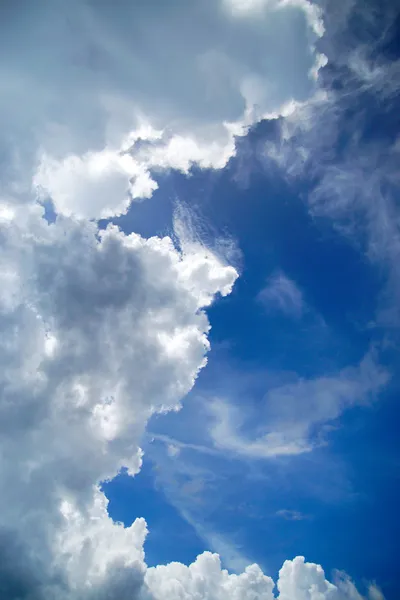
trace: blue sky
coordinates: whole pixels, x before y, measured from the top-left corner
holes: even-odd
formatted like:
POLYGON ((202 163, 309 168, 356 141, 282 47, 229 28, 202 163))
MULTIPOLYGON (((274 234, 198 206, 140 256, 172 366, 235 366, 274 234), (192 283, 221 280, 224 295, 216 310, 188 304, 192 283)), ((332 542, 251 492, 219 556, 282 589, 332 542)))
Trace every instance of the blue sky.
POLYGON ((73 0, 68 4, 39 0, 35 7, 22 0, 19 6, 0 6, 0 121, 4 139, 0 144, 0 365, 0 475, 4 492, 0 508, 0 596, 6 600, 276 600, 396 600, 400 594, 397 565, 400 450, 398 436, 400 290, 399 125, 400 48, 398 3, 387 0, 208 0, 148 2, 73 0))

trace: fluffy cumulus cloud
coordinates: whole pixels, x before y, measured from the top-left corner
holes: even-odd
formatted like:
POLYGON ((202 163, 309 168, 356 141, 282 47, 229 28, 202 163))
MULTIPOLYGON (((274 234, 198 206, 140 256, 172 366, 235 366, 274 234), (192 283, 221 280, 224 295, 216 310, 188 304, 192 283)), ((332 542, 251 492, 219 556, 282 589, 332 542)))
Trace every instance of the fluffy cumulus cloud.
MULTIPOLYGON (((275 585, 271 578, 264 575, 257 565, 250 566, 240 575, 229 575, 221 566, 218 556, 205 552, 189 567, 176 563, 149 569, 146 574, 146 582, 151 590, 155 600, 161 600, 167 598, 171 600, 191 599, 220 600, 284 600, 364 600, 349 579, 344 577, 333 584, 326 580, 324 572, 320 565, 305 562, 303 556, 285 562, 280 571, 276 587, 277 596, 274 592, 275 585)), ((368 599, 374 600, 374 593, 381 593, 372 585, 368 593, 368 599)))
POLYGON ((235 150, 234 137, 264 116, 286 114, 296 102, 302 102, 312 96, 315 86, 315 69, 321 60, 314 46, 323 32, 321 13, 306 0, 271 0, 260 2, 239 2, 232 0, 193 0, 134 2, 119 0, 113 3, 88 0, 57 1, 40 0, 33 5, 26 0, 16 4, 4 4, 0 10, 0 74, 3 82, 0 104, 4 176, 16 171, 29 187, 31 172, 36 172, 35 183, 52 198, 59 212, 92 217, 125 212, 130 199, 150 196, 155 186, 150 171, 172 167, 187 171, 194 162, 203 167, 223 167, 235 150))
MULTIPOLYGON (((152 413, 178 408, 181 398, 191 389, 198 372, 205 363, 209 323, 204 310, 217 294, 228 295, 238 274, 198 244, 183 242, 179 251, 168 237, 145 239, 136 234, 126 235, 113 225, 104 230, 87 220, 59 216, 52 225, 45 221, 41 206, 12 204, 8 198, 0 210, 1 277, 0 310, 2 333, 0 348, 1 376, 1 447, 0 470, 3 491, 0 502, 0 591, 6 600, 51 598, 66 600, 101 598, 118 600, 205 599, 213 600, 273 598, 273 582, 254 565, 240 575, 230 575, 222 569, 217 555, 203 554, 190 566, 175 564, 147 569, 143 550, 147 531, 145 520, 138 518, 129 528, 112 521, 107 512, 107 501, 99 486, 102 481, 113 478, 123 466, 133 476, 141 467, 140 438, 152 413)), ((279 598, 313 599, 352 598, 343 587, 327 583, 320 568, 297 559, 284 565, 278 582, 279 598)))
POLYGON ((211 253, 178 253, 169 237, 144 239, 137 235, 126 236, 114 226, 100 232, 95 223, 64 217, 49 225, 43 217, 41 208, 34 205, 27 208, 4 207, 1 225, 1 276, 0 315, 3 333, 0 346, 1 376, 1 451, 0 470, 4 491, 1 502, 2 555, 17 579, 25 579, 16 569, 12 557, 17 554, 24 572, 29 568, 38 586, 55 598, 65 586, 76 594, 93 593, 95 597, 125 597, 116 592, 123 579, 132 598, 144 574, 143 545, 147 527, 140 518, 129 529, 114 523, 108 517, 106 499, 98 488, 101 481, 114 477, 123 466, 133 475, 141 468, 140 439, 147 421, 154 412, 176 409, 183 396, 190 390, 200 368, 204 367, 209 323, 203 310, 217 293, 228 295, 236 278, 236 270, 219 262, 211 253), (13 544, 23 545, 25 563, 13 544), (52 593, 46 591, 49 585, 57 586, 52 593), (108 584, 114 589, 106 593, 108 584))
MULTIPOLYGON (((107 501, 99 486, 102 480, 113 478, 123 466, 133 476, 141 466, 140 438, 151 414, 177 408, 182 397, 191 389, 198 372, 205 363, 209 324, 204 309, 216 294, 228 295, 238 274, 205 250, 178 251, 169 238, 143 238, 135 234, 127 236, 114 226, 100 231, 94 223, 62 216, 49 225, 40 206, 33 205, 23 208, 3 206, 0 228, 1 257, 0 316, 3 331, 0 345, 1 375, 1 449, 0 472, 2 487, 0 519, 1 593, 6 600, 51 598, 66 600, 103 598, 151 600, 273 598, 273 582, 254 565, 238 576, 222 571, 218 556, 205 553, 191 567, 175 564, 147 569, 143 547, 147 533, 146 522, 138 517, 129 528, 112 521, 107 512, 107 501)), ((298 560, 284 565, 279 581, 279 598, 287 598, 294 586, 302 592, 295 599, 348 598, 338 588, 326 582, 320 570, 298 560)))
POLYGON ((151 196, 157 185, 151 178, 148 172, 142 169, 130 155, 106 150, 102 152, 89 153, 81 157, 74 155, 67 156, 64 160, 56 161, 43 155, 38 171, 33 179, 33 183, 39 197, 45 200, 50 196, 57 212, 68 216, 75 215, 89 218, 98 217, 105 218, 126 212, 130 202, 130 198, 146 198, 151 196))

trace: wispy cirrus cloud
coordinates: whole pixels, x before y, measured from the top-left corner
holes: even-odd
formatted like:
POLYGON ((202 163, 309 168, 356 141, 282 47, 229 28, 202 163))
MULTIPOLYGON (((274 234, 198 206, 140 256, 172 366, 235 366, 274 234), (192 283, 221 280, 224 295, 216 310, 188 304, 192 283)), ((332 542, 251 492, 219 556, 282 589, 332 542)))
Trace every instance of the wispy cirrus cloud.
MULTIPOLYGON (((357 365, 345 368, 331 375, 306 378, 290 375, 290 382, 274 383, 258 397, 254 397, 244 388, 240 395, 248 393, 246 405, 235 397, 219 398, 208 397, 202 401, 197 418, 202 425, 201 442, 196 443, 180 440, 168 434, 153 433, 149 434, 151 438, 179 451, 190 451, 206 455, 220 457, 231 455, 245 460, 250 459, 268 460, 281 456, 295 456, 310 452, 314 449, 328 443, 328 434, 332 427, 336 427, 345 411, 355 407, 367 406, 376 401, 390 380, 391 374, 389 370, 377 362, 374 352, 370 352, 357 365)), ((281 380, 285 380, 285 374, 281 372, 281 380)), ((240 388, 240 375, 236 387, 240 388)))
POLYGON ((375 3, 354 1, 344 2, 340 9, 328 0, 325 4, 330 16, 328 29, 320 45, 330 62, 324 71, 317 94, 280 122, 279 141, 266 140, 263 152, 265 165, 276 164, 293 185, 300 181, 309 188, 304 197, 313 218, 329 220, 335 229, 355 245, 386 278, 380 304, 377 308, 377 321, 380 325, 397 327, 400 322, 398 307, 400 296, 400 212, 397 200, 400 188, 400 180, 397 167, 399 158, 398 113, 395 100, 400 88, 400 60, 388 50, 396 35, 395 27, 396 7, 391 2, 375 3), (369 127, 376 122, 376 131, 372 136, 369 127), (355 31, 349 27, 356 21, 359 25, 355 31))
POLYGON ((276 311, 281 312, 288 316, 295 318, 300 318, 305 310, 306 306, 302 292, 295 282, 287 277, 282 271, 278 271, 270 276, 265 287, 257 294, 257 300, 264 306, 267 311, 272 312, 276 311))
POLYGON ((305 520, 309 518, 309 516, 299 511, 288 509, 281 509, 276 512, 276 516, 277 516, 286 520, 291 521, 300 521, 305 520))
POLYGON ((257 402, 257 428, 246 426, 252 414, 237 405, 233 405, 228 401, 219 399, 214 401, 210 409, 211 418, 209 431, 214 447, 239 456, 266 459, 278 456, 296 455, 311 451, 316 446, 325 443, 325 431, 327 426, 334 423, 344 411, 354 406, 367 404, 373 400, 389 381, 391 375, 385 368, 376 363, 372 355, 368 354, 357 366, 344 369, 335 375, 308 379, 299 378, 296 382, 268 389, 261 403, 257 402))

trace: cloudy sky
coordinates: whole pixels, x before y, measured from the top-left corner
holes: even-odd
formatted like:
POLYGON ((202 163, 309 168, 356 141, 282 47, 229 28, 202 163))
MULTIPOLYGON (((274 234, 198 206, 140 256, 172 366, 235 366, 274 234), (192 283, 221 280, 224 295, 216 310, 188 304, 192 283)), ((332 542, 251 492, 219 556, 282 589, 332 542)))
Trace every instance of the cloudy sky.
POLYGON ((398 600, 400 593, 398 574, 400 444, 398 440, 400 313, 400 110, 400 3, 396 0, 2 0, 0 10, 0 599, 11 600, 398 600))

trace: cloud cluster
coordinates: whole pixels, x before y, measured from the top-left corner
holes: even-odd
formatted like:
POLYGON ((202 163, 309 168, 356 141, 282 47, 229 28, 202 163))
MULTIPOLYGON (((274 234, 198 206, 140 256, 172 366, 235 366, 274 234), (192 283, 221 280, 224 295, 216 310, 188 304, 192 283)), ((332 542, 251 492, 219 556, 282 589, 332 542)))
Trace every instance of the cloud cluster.
MULTIPOLYGON (((221 568, 218 556, 205 553, 189 566, 174 564, 147 569, 144 552, 147 527, 143 519, 137 518, 129 528, 112 521, 108 514, 106 498, 99 488, 100 482, 114 477, 124 466, 132 476, 141 468, 140 438, 152 414, 178 408, 205 362, 209 324, 204 310, 217 294, 228 295, 238 274, 200 244, 183 239, 180 251, 169 238, 143 238, 136 234, 126 235, 113 225, 102 231, 94 222, 60 215, 52 225, 45 220, 41 206, 2 203, 0 214, 0 315, 2 330, 0 348, 1 378, 0 382, 1 440, 0 473, 3 489, 0 501, 0 540, 1 574, 0 591, 7 600, 43 600, 50 597, 60 600, 119 600, 204 599, 213 600, 274 598, 273 583, 257 566, 250 566, 240 575, 230 575, 221 568)), ((278 598, 302 600, 360 598, 350 583, 334 585, 327 582, 321 568, 297 558, 284 564, 278 582, 278 598)), ((373 384, 356 373, 338 383, 340 398, 367 394, 373 384)), ((327 400, 328 417, 332 417, 330 395, 327 400)))
POLYGON ((208 598, 218 600, 251 600, 251 598, 273 598, 272 591, 274 585, 271 579, 263 574, 258 566, 254 565, 247 567, 246 571, 240 575, 228 575, 227 571, 221 569, 221 565, 218 555, 205 553, 197 558, 196 562, 188 567, 178 563, 173 563, 169 565, 148 569, 146 576, 146 581, 157 600, 164 598, 175 600, 182 598, 208 598))
MULTIPOLYGON (((100 231, 95 224, 64 217, 49 225, 43 217, 41 207, 28 207, 4 206, 0 226, 1 263, 0 312, 2 335, 0 347, 1 379, 1 445, 0 474, 3 487, 0 526, 5 541, 1 551, 2 557, 9 557, 10 570, 16 573, 13 552, 23 561, 24 554, 13 550, 14 544, 22 544, 26 558, 25 571, 32 561, 31 571, 49 585, 53 578, 69 588, 81 591, 103 589, 110 578, 128 578, 141 581, 143 569, 143 544, 146 533, 145 523, 139 519, 129 529, 114 523, 108 517, 106 499, 97 487, 103 480, 113 478, 123 466, 133 475, 141 468, 140 439, 149 417, 156 412, 176 409, 181 399, 191 388, 199 370, 204 366, 209 325, 204 310, 217 293, 228 295, 237 276, 235 269, 220 263, 211 252, 179 253, 169 238, 144 239, 134 234, 126 237, 116 226, 100 231)), ((113 584, 112 597, 119 597, 113 584)))
MULTIPOLYGON (((177 408, 182 397, 191 389, 199 369, 205 364, 209 324, 203 309, 217 294, 228 295, 237 276, 235 269, 224 265, 200 246, 179 252, 169 238, 143 238, 135 234, 127 236, 114 226, 102 231, 93 223, 63 216, 48 225, 39 206, 19 208, 4 205, 0 224, 1 268, 0 318, 3 332, 0 345, 1 379, 1 444, 0 473, 3 489, 0 502, 1 593, 8 600, 80 599, 151 600, 273 598, 273 582, 254 564, 238 576, 222 571, 218 556, 206 553, 189 566, 174 564, 147 569, 143 547, 147 533, 146 522, 138 517, 129 528, 112 521, 107 512, 107 499, 99 488, 101 481, 114 477, 123 466, 134 476, 141 466, 140 438, 151 414, 177 408)), ((298 559, 285 563, 278 582, 279 598, 302 600, 352 598, 339 587, 326 582, 321 568, 298 559)))
MULTIPOLYGON (((151 414, 178 407, 180 399, 190 390, 199 369, 204 365, 209 325, 203 310, 217 293, 228 294, 237 276, 235 270, 222 264, 209 252, 196 245, 179 252, 168 237, 144 239, 135 234, 127 236, 114 226, 102 231, 93 223, 66 217, 48 225, 39 206, 21 207, 3 205, 0 227, 1 259, 0 314, 3 334, 1 341, 1 454, 0 471, 3 487, 0 516, 1 594, 8 600, 81 599, 150 600, 274 598, 274 584, 255 564, 240 575, 230 575, 222 569, 217 555, 204 554, 188 567, 177 563, 147 569, 143 547, 147 533, 146 522, 138 517, 129 528, 112 521, 107 512, 107 500, 99 488, 100 481, 112 478, 124 465, 133 476, 141 465, 140 438, 151 414)), ((321 568, 298 559, 285 563, 278 581, 279 597, 299 600, 360 598, 326 581, 321 568)))
MULTIPOLYGON (((140 441, 150 416, 178 408, 207 360, 209 323, 205 311, 216 295, 229 295, 238 273, 200 244, 182 243, 179 250, 169 238, 126 235, 114 225, 101 231, 94 220, 125 212, 132 198, 149 197, 156 186, 150 172, 173 167, 187 171, 194 162, 203 167, 223 167, 234 152, 234 136, 265 115, 289 114, 295 103, 307 100, 314 91, 316 67, 322 62, 314 46, 323 31, 320 14, 307 0, 273 0, 254 2, 201 0, 169 2, 62 0, 21 1, 0 6, 0 121, 3 142, 0 148, 0 367, 0 596, 6 600, 249 600, 274 598, 273 583, 255 564, 240 575, 230 575, 222 569, 217 556, 206 553, 189 566, 175 564, 146 568, 144 547, 148 527, 140 517, 127 527, 110 519, 100 482, 113 478, 124 466, 132 477, 139 471, 142 459, 140 441), (35 198, 52 199, 58 218, 50 225, 35 198)), ((298 558, 283 565, 277 585, 279 600, 345 600, 361 598, 348 580, 329 584, 321 568, 298 558)), ((328 417, 335 413, 328 398, 328 417)))
MULTIPOLYGON (((204 553, 189 567, 176 563, 149 569, 146 574, 146 582, 151 590, 155 600, 161 600, 166 598, 170 600, 190 600, 198 598, 204 600, 282 600, 364 600, 352 583, 345 577, 338 580, 336 585, 327 581, 323 570, 319 565, 305 562, 304 557, 297 557, 292 561, 286 560, 280 571, 277 585, 278 595, 274 593, 274 583, 271 578, 265 576, 257 565, 253 565, 246 568, 245 572, 239 575, 229 575, 225 570, 221 570, 221 565, 218 556, 208 553, 204 553)), ((369 600, 374 600, 374 594, 377 588, 371 586, 368 594, 369 600)))
POLYGON ((315 89, 315 70, 320 60, 315 45, 323 31, 321 12, 307 0, 248 2, 238 11, 239 3, 229 0, 192 0, 133 2, 118 0, 114 3, 73 0, 67 3, 39 0, 34 7, 26 0, 2 8, 0 23, 0 75, 3 82, 0 104, 0 123, 2 131, 2 185, 17 176, 20 187, 29 187, 31 175, 36 172, 35 183, 52 197, 59 213, 94 217, 125 213, 131 199, 148 197, 156 186, 150 175, 151 170, 175 168, 187 171, 193 163, 203 167, 223 167, 235 151, 234 135, 245 133, 246 127, 266 116, 285 114, 298 102, 308 99, 315 89), (60 178, 66 189, 60 190, 60 178))

